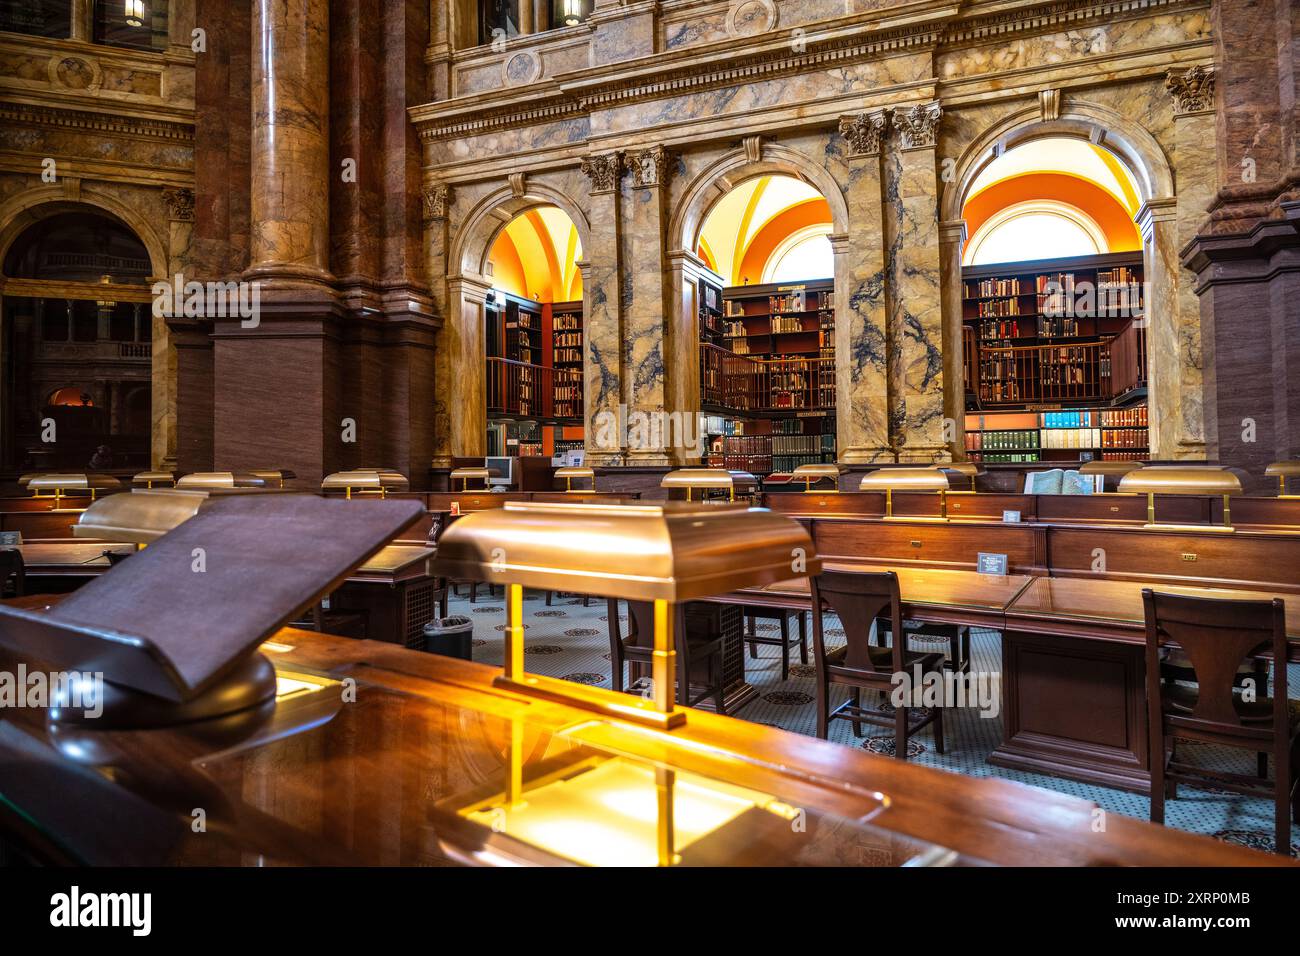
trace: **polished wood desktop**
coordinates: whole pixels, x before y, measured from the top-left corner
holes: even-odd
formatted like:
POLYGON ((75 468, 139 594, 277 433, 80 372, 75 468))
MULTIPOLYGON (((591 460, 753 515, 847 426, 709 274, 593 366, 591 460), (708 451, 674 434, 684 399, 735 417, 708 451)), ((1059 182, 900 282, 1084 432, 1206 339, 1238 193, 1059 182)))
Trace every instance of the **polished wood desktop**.
POLYGON ((808 808, 808 832, 791 841, 787 823, 769 839, 705 839, 683 853, 682 864, 836 863, 842 865, 888 865, 922 859, 947 864, 1213 866, 1287 865, 1282 858, 1114 814, 1098 829, 1093 803, 997 780, 958 776, 736 719, 693 710, 685 726, 669 732, 592 719, 590 712, 496 688, 494 668, 380 644, 285 628, 263 647, 283 683, 274 712, 205 733, 194 727, 139 732, 101 731, 78 735, 52 734, 36 710, 11 710, 0 723, 0 744, 13 771, 1 785, 0 826, 46 836, 42 850, 65 862, 215 865, 431 865, 463 860, 475 842, 465 843, 455 810, 469 796, 503 786, 511 724, 521 729, 527 783, 555 752, 614 753, 638 763, 661 764, 778 796, 787 806, 808 808), (344 703, 337 681, 356 679, 355 702, 344 703), (205 808, 206 832, 194 833, 192 810, 205 808))

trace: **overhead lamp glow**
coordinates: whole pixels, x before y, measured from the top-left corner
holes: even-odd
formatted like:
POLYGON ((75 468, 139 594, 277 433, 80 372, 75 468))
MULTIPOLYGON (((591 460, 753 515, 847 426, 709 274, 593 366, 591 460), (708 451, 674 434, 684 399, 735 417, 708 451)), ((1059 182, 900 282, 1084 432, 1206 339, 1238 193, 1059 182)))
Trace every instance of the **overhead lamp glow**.
POLYGON ((139 27, 143 25, 144 19, 144 0, 125 0, 124 5, 124 10, 125 20, 128 25, 134 27, 139 27))

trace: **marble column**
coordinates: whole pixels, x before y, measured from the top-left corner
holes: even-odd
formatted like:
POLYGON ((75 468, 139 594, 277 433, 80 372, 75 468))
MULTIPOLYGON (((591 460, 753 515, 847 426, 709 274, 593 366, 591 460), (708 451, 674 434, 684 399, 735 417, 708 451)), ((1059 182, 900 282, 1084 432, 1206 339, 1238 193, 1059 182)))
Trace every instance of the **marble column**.
POLYGON ((948 458, 948 448, 944 441, 944 327, 940 288, 940 257, 936 144, 940 107, 936 102, 893 110, 891 124, 898 132, 897 149, 888 152, 887 188, 892 197, 885 209, 885 233, 888 242, 891 442, 901 462, 927 463, 948 458))
POLYGON ((250 265, 246 277, 284 282, 323 283, 329 281, 329 176, 328 119, 329 21, 327 0, 256 0, 253 11, 252 152, 250 265))
MULTIPOLYGON (((177 460, 177 415, 178 363, 176 350, 165 318, 151 313, 144 320, 151 322, 152 364, 151 427, 151 466, 157 469, 173 469, 177 460)), ((162 194, 168 211, 168 266, 166 278, 178 274, 189 276, 192 272, 191 257, 195 218, 195 192, 189 189, 168 189, 162 194)))
POLYGON ((945 423, 943 436, 954 459, 965 459, 964 427, 966 382, 965 377, 962 308, 962 253, 967 234, 967 228, 964 219, 939 223, 939 235, 943 337, 944 410, 945 423))
MULTIPOLYGON (((439 363, 435 368, 435 378, 445 372, 449 377, 439 379, 449 386, 454 382, 454 393, 441 392, 447 397, 445 410, 451 457, 480 457, 486 454, 486 404, 484 400, 486 367, 485 308, 490 285, 486 282, 465 277, 448 280, 449 314, 441 329, 438 347, 439 363)), ((434 460, 442 460, 440 450, 434 460)))
POLYGON ((582 160, 582 171, 589 179, 591 188, 586 212, 591 229, 590 248, 584 248, 584 400, 585 450, 588 464, 599 466, 621 465, 624 461, 625 450, 621 431, 623 318, 621 280, 621 253, 619 241, 621 154, 615 152, 590 156, 582 160))
POLYGON ((886 275, 883 222, 881 150, 888 117, 883 110, 840 119, 840 131, 849 145, 849 176, 843 185, 849 218, 847 235, 831 236, 835 272, 837 449, 838 461, 847 464, 864 464, 893 459, 889 438, 885 279, 886 275))
POLYGON ((1195 77, 1188 83, 1187 73, 1168 76, 1166 85, 1174 95, 1175 117, 1175 138, 1174 153, 1177 176, 1176 216, 1169 255, 1169 267, 1175 287, 1173 329, 1178 371, 1176 394, 1169 400, 1177 415, 1177 424, 1171 431, 1173 447, 1161 450, 1161 458, 1202 459, 1206 456, 1203 398, 1203 363, 1200 306, 1194 287, 1194 274, 1182 267, 1178 253, 1194 239, 1215 195, 1217 174, 1215 155, 1205 146, 1215 138, 1215 114, 1212 96, 1180 95, 1179 90, 1189 92, 1197 86, 1195 77))
POLYGON ((662 147, 653 147, 624 156, 625 167, 630 173, 626 186, 622 241, 626 251, 623 282, 626 295, 623 318, 623 399, 628 411, 628 464, 667 465, 671 463, 667 445, 672 439, 663 414, 667 410, 666 331, 667 296, 665 286, 666 268, 662 258, 665 232, 665 187, 670 157, 662 147))

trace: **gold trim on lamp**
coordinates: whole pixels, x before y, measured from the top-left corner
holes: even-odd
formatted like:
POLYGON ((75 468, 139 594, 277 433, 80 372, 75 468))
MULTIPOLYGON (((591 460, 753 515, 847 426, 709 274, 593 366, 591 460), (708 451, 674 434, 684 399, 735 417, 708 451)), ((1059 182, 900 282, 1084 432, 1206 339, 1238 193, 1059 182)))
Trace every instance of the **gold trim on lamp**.
POLYGON ((77 512, 85 509, 66 509, 62 507, 62 502, 65 497, 79 498, 88 496, 93 503, 98 492, 121 489, 121 482, 114 476, 90 473, 43 473, 22 476, 19 481, 26 486, 34 498, 53 498, 55 512, 77 512))
POLYGON ((1264 474, 1270 477, 1274 476, 1278 478, 1279 486, 1277 497, 1281 499, 1295 499, 1300 498, 1300 494, 1287 494, 1287 480, 1300 477, 1300 460, 1287 460, 1272 463, 1266 468, 1264 474))
POLYGON ((947 475, 942 471, 931 468, 890 468, 878 469, 863 476, 859 484, 859 491, 884 491, 886 496, 886 508, 883 520, 931 521, 945 522, 949 520, 947 512, 947 496, 950 487, 947 475), (892 495, 895 490, 914 492, 934 492, 940 495, 940 516, 897 516, 893 514, 892 495))
POLYGON ((593 468, 584 466, 569 466, 556 469, 555 478, 563 478, 566 482, 566 492, 574 491, 572 484, 572 480, 588 480, 592 481, 591 491, 595 492, 595 473, 593 468))
POLYGON ((845 466, 835 463, 823 463, 821 464, 806 464, 797 466, 791 474, 791 481, 803 481, 805 485, 805 493, 812 493, 812 485, 820 481, 829 480, 836 484, 833 493, 838 493, 840 477, 846 472, 845 466))
POLYGON ((1232 532, 1229 498, 1242 493, 1242 486, 1237 476, 1221 468, 1198 466, 1160 466, 1139 468, 1126 474, 1120 481, 1119 492, 1147 494, 1147 519, 1146 528, 1160 530, 1186 530, 1232 532), (1222 495, 1224 516, 1223 525, 1172 524, 1158 523, 1155 516, 1155 494, 1176 495, 1222 495))
POLYGON ((133 476, 132 481, 133 485, 142 485, 147 489, 151 489, 157 485, 164 485, 168 487, 174 487, 177 476, 175 472, 165 471, 144 471, 133 476))
POLYGON ((822 568, 807 530, 788 517, 742 505, 675 502, 621 505, 507 501, 503 508, 472 513, 451 524, 439 540, 433 571, 437 576, 505 585, 506 613, 504 668, 496 683, 524 694, 561 701, 606 715, 664 729, 686 721, 684 710, 676 706, 674 620, 678 603, 818 573, 822 568), (596 593, 609 598, 649 602, 654 605, 653 701, 524 672, 522 608, 524 588, 575 593, 596 593))
POLYGON ((468 483, 470 479, 480 479, 483 483, 482 490, 487 491, 489 478, 499 474, 494 470, 484 467, 461 467, 450 471, 450 482, 452 486, 452 491, 455 491, 455 481, 458 477, 463 483, 459 490, 463 492, 469 490, 468 483))
POLYGON ((323 479, 321 486, 322 492, 344 490, 346 499, 351 499, 354 493, 358 495, 377 495, 383 499, 391 491, 406 491, 410 487, 406 477, 398 472, 385 469, 357 469, 333 473, 323 479))
POLYGON ((683 468, 664 474, 659 486, 666 489, 686 489, 688 503, 693 500, 693 490, 699 490, 705 493, 710 490, 726 491, 730 502, 735 500, 738 484, 742 489, 747 488, 752 492, 758 481, 751 473, 733 470, 706 468, 683 468))

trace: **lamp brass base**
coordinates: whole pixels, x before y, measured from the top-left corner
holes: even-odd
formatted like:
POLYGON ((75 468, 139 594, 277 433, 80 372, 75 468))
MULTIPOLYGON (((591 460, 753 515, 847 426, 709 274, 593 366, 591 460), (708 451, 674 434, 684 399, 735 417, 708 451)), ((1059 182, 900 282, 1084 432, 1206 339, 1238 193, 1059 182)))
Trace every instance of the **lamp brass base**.
POLYGON ((527 673, 521 681, 501 675, 494 678, 493 686, 526 695, 565 704, 613 718, 663 730, 672 729, 686 724, 687 716, 681 707, 669 712, 657 711, 651 701, 598 688, 591 688, 568 681, 527 673))

